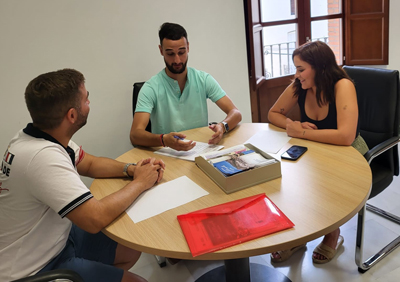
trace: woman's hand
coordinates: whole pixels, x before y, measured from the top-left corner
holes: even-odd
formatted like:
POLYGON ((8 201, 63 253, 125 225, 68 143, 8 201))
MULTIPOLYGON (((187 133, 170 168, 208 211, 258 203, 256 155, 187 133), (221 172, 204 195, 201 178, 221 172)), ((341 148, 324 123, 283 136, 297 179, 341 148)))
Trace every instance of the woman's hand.
POLYGON ((305 139, 306 130, 318 130, 317 126, 313 124, 308 122, 304 122, 302 123, 298 121, 294 121, 287 117, 286 122, 286 127, 287 135, 291 137, 301 138, 305 139))
POLYGON ((301 123, 303 129, 309 129, 316 130, 318 129, 316 125, 308 122, 305 122, 301 123))

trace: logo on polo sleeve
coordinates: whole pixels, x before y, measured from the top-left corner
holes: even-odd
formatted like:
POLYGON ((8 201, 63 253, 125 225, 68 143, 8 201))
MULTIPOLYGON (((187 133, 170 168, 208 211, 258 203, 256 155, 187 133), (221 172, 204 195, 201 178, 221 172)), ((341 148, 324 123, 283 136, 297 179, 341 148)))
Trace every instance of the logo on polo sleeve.
POLYGON ((10 173, 11 167, 10 167, 12 163, 15 156, 15 155, 11 153, 7 150, 5 152, 1 166, 1 170, 0 172, 7 176, 8 177, 10 173))
POLYGON ((11 165, 14 158, 14 155, 7 150, 4 156, 4 160, 7 164, 11 165))

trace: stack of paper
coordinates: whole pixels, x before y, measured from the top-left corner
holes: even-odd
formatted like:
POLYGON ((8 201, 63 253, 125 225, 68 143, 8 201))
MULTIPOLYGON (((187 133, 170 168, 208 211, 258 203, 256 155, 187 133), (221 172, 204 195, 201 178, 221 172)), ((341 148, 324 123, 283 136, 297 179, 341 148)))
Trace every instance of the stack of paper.
POLYGON ((196 141, 196 143, 195 147, 188 151, 178 151, 171 148, 167 147, 162 148, 154 152, 157 154, 173 157, 185 160, 193 161, 194 163, 195 158, 201 154, 207 153, 208 152, 217 151, 224 147, 225 146, 219 145, 209 145, 211 144, 196 141))

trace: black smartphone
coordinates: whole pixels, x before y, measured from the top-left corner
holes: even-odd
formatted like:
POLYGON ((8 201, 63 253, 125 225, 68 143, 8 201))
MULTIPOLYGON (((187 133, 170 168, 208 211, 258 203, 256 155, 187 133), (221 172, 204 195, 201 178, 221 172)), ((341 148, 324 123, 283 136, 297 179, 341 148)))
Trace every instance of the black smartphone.
POLYGON ((296 160, 306 152, 308 148, 303 146, 294 145, 291 147, 281 155, 281 159, 292 160, 292 161, 296 160))

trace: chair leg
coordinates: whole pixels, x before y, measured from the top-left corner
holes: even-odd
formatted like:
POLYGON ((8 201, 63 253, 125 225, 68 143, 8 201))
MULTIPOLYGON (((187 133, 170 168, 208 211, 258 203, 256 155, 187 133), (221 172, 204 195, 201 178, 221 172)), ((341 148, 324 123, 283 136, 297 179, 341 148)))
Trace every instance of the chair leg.
POLYGON ((355 258, 359 273, 363 273, 367 271, 385 257, 389 254, 400 245, 400 235, 394 240, 387 245, 377 253, 366 260, 367 261, 362 262, 363 252, 364 226, 365 218, 365 214, 366 210, 371 211, 388 219, 399 224, 400 224, 400 217, 387 212, 369 204, 366 204, 358 213, 357 231, 356 238, 356 253, 355 258))
POLYGON ((366 205, 366 209, 369 211, 374 212, 374 213, 386 218, 387 219, 392 221, 400 225, 400 217, 399 217, 395 215, 385 211, 379 208, 367 203, 366 205))
POLYGON ((166 266, 166 259, 167 258, 163 257, 157 255, 154 255, 157 261, 157 262, 161 268, 166 266))

